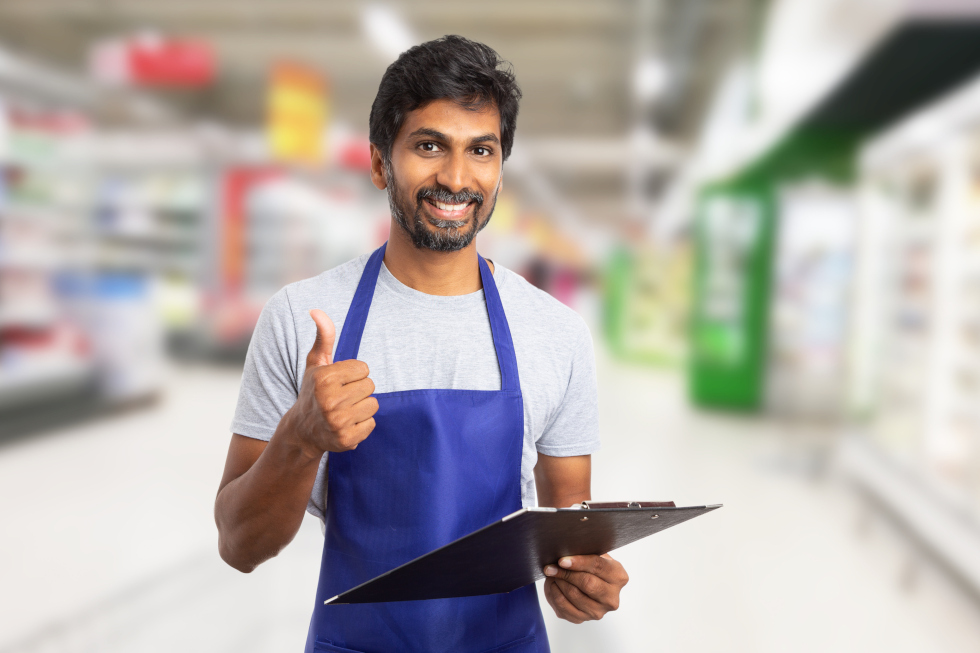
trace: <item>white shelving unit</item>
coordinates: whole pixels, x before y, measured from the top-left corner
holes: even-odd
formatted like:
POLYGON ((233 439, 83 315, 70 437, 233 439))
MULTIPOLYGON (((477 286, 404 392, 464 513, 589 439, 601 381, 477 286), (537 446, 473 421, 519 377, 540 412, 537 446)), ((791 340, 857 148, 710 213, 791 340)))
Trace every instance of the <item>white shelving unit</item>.
POLYGON ((947 565, 980 592, 980 263, 980 83, 979 79, 956 94, 909 119, 868 146, 862 160, 862 217, 871 225, 862 237, 863 258, 876 262, 872 269, 864 269, 856 301, 876 308, 865 312, 857 330, 863 334, 864 350, 856 358, 875 361, 873 373, 864 373, 865 384, 872 386, 858 393, 876 397, 876 409, 863 442, 858 440, 845 447, 843 460, 855 479, 891 511, 947 565))

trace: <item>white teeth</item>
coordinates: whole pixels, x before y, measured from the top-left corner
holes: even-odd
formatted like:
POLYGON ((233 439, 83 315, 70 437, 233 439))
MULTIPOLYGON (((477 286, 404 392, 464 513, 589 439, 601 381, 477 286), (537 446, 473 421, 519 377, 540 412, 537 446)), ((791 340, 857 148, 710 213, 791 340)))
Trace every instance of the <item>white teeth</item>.
POLYGON ((445 211, 454 212, 461 211, 466 208, 467 204, 447 204, 437 201, 432 200, 434 205, 438 208, 445 211))

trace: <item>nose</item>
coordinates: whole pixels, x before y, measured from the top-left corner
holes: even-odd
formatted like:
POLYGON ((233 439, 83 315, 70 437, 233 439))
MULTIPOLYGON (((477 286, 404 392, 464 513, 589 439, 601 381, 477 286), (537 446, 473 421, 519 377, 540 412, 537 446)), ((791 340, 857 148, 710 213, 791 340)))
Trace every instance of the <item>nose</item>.
POLYGON ((455 152, 443 158, 443 164, 437 172, 436 181, 437 183, 455 193, 459 192, 468 187, 469 177, 469 173, 465 156, 455 152))

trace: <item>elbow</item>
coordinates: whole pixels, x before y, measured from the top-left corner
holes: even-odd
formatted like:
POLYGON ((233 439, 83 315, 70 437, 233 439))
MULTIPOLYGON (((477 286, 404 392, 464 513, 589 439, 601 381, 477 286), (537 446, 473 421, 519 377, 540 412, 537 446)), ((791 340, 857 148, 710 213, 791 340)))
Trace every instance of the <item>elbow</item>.
POLYGON ((252 560, 243 544, 241 536, 236 537, 237 529, 222 518, 219 501, 216 501, 214 515, 218 533, 218 553, 222 560, 231 567, 243 573, 250 573, 259 565, 252 560))
POLYGON ((248 574, 252 572, 259 564, 248 559, 236 551, 236 548, 228 543, 227 538, 219 536, 218 550, 221 558, 228 565, 240 572, 248 574))

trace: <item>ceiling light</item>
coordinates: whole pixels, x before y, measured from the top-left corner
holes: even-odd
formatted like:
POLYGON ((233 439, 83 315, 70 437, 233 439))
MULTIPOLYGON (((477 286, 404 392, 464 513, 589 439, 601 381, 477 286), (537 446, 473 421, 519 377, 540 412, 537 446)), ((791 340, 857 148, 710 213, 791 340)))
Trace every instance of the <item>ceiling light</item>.
POLYGON ((388 5, 372 4, 365 7, 361 15, 363 30, 374 47, 389 61, 396 59, 400 54, 418 42, 403 19, 388 5))
POLYGON ((646 57, 637 62, 633 77, 633 91, 636 98, 641 101, 648 102, 655 100, 663 94, 669 84, 670 73, 666 63, 658 57, 646 57))

